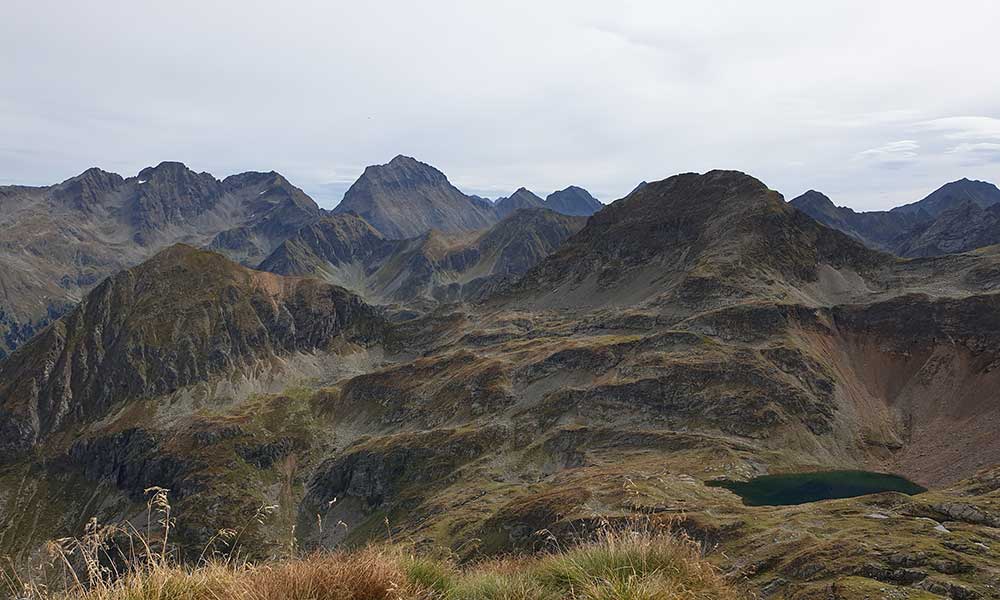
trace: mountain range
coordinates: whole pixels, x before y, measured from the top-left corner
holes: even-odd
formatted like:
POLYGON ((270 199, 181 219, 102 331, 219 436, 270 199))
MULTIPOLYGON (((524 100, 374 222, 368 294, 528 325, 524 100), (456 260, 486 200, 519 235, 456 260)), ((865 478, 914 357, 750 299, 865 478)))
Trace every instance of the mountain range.
MULTIPOLYGON (((57 203, 56 188, 4 188, 0 202, 35 216, 8 220, 6 247, 41 290, 74 291, 41 329, 0 362, 0 554, 30 558, 46 540, 77 534, 91 517, 117 523, 144 513, 146 488, 169 488, 178 516, 176 534, 193 560, 220 529, 241 529, 247 554, 264 558, 287 546, 324 549, 398 538, 466 560, 534 550, 640 515, 653 526, 668 525, 701 542, 711 560, 767 598, 996 598, 1000 536, 1000 407, 993 391, 1000 382, 1000 247, 905 259, 858 241, 877 226, 825 206, 815 194, 789 202, 762 182, 736 170, 682 174, 646 183, 603 209, 572 187, 541 200, 525 189, 495 203, 459 192, 438 170, 401 156, 387 165, 369 167, 333 212, 315 209, 277 174, 246 174, 219 181, 167 163, 130 180, 95 172, 94 192, 73 192, 80 202, 57 203), (771 474, 856 469, 896 473, 930 489, 914 496, 890 492, 790 506, 751 506, 717 483, 771 474), (60 269, 107 278, 61 288, 60 269), (84 261, 75 240, 89 240, 103 264, 84 261), (251 519, 259 506, 277 506, 273 519, 251 519), (118 241, 119 255, 105 250, 95 232, 118 241), (86 204, 101 218, 81 219, 86 204)), ((887 223, 942 217, 955 209, 946 193, 885 218, 887 223)))
MULTIPOLYGON (((197 173, 178 162, 165 162, 127 178, 94 168, 55 186, 36 188, 21 186, 0 186, 0 356, 4 356, 82 299, 83 295, 105 277, 145 259, 176 242, 209 248, 247 266, 256 266, 301 229, 331 216, 357 214, 383 238, 394 240, 420 237, 430 233, 455 234, 474 232, 496 224, 514 211, 501 211, 490 202, 461 194, 438 169, 401 155, 385 165, 368 167, 331 215, 278 173, 244 173, 219 180, 207 173, 197 173)), ((582 189, 572 187, 556 194, 555 211, 570 215, 590 215, 601 205, 582 189)))
POLYGON ((842 231, 871 247, 906 257, 922 257, 965 252, 1000 242, 1000 190, 992 183, 963 179, 942 186, 923 199, 888 211, 856 212, 846 207, 838 207, 822 193, 812 190, 792 200, 791 204, 825 225, 842 231))
POLYGON ((564 189, 552 193, 544 200, 525 188, 519 188, 511 196, 499 198, 494 202, 496 212, 502 218, 511 214, 516 210, 528 208, 546 208, 565 215, 589 216, 602 209, 603 205, 585 190, 576 186, 570 186, 564 189))

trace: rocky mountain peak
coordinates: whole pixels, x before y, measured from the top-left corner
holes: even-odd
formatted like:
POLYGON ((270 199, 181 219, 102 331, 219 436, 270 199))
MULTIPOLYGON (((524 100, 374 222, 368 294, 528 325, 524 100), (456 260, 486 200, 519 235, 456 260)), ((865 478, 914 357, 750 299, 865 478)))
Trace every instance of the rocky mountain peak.
POLYGON ((992 215, 983 214, 985 209, 1000 206, 1000 189, 991 183, 963 178, 940 187, 922 200, 886 211, 856 212, 850 208, 837 206, 822 194, 810 191, 792 200, 790 204, 824 225, 842 231, 873 248, 886 251, 905 257, 922 257, 964 252, 1000 241, 1000 228, 992 215))
POLYGON ((581 216, 589 216, 602 209, 604 205, 583 188, 571 185, 562 190, 554 192, 545 199, 545 206, 563 214, 581 216))
POLYGON ((922 212, 926 213, 930 218, 936 217, 947 210, 964 202, 972 202, 983 208, 1000 203, 1000 189, 990 182, 974 180, 964 178, 943 185, 923 199, 913 203, 895 208, 891 212, 905 213, 912 214, 922 212))
POLYGON ((529 208, 540 208, 545 206, 544 201, 534 193, 524 187, 520 187, 510 196, 498 199, 495 206, 498 216, 502 219, 512 214, 517 210, 529 208))
POLYGON ((362 175, 348 190, 340 204, 334 209, 335 213, 353 213, 362 217, 387 237, 394 239, 416 237, 434 228, 447 232, 476 230, 486 228, 497 220, 491 208, 467 196, 450 183, 445 175, 438 169, 409 157, 399 155, 387 164, 367 167, 362 175))
POLYGON ((665 293, 673 294, 682 302, 707 306, 729 295, 776 294, 776 285, 794 285, 815 280, 818 264, 848 265, 862 270, 878 263, 881 257, 840 233, 822 227, 786 204, 781 196, 756 179, 741 172, 717 170, 703 174, 687 173, 647 184, 590 217, 586 226, 519 282, 514 291, 561 304, 609 302, 627 292, 633 300, 665 293), (560 289, 559 297, 547 298, 552 289, 560 289), (575 298, 570 288, 587 289, 575 298))
POLYGON ((375 165, 367 167, 361 177, 355 185, 367 179, 380 185, 392 185, 407 186, 421 183, 431 185, 450 185, 444 173, 430 165, 404 155, 398 155, 385 165, 375 165))
POLYGON ((92 167, 80 174, 54 186, 52 193, 57 200, 81 210, 88 210, 101 204, 104 196, 115 191, 125 182, 120 175, 108 172, 96 167, 92 167))
POLYGON ((175 181, 196 178, 200 176, 207 176, 213 180, 215 179, 207 173, 203 173, 199 174, 190 169, 183 163, 175 161, 163 161, 157 165, 144 168, 137 175, 137 179, 148 182, 151 181, 175 181))
POLYGON ((180 162, 163 162, 156 166, 143 169, 134 180, 136 188, 135 193, 126 209, 129 220, 137 230, 136 241, 145 244, 151 242, 150 233, 172 224, 182 224, 212 208, 223 191, 223 184, 207 173, 195 173, 180 162))
POLYGON ((798 208, 809 206, 817 208, 824 207, 837 207, 830 198, 821 192, 811 189, 790 201, 790 203, 798 208))

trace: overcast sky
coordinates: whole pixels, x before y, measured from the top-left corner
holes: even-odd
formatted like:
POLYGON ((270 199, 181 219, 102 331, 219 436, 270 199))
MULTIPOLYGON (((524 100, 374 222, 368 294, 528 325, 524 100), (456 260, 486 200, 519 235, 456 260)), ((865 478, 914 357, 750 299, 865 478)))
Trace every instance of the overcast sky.
POLYGON ((488 196, 507 195, 522 184, 542 195, 570 184, 582 185, 606 202, 624 195, 641 180, 656 180, 680 172, 725 168, 746 171, 791 198, 812 187, 825 192, 837 203, 868 211, 917 200, 943 183, 963 177, 1000 181, 1000 3, 989 1, 739 2, 433 1, 324 2, 3 0, 0 28, 0 183, 49 184, 95 165, 127 176, 166 159, 220 176, 247 170, 278 170, 330 207, 367 164, 384 163, 400 152, 435 165, 463 190, 488 196))

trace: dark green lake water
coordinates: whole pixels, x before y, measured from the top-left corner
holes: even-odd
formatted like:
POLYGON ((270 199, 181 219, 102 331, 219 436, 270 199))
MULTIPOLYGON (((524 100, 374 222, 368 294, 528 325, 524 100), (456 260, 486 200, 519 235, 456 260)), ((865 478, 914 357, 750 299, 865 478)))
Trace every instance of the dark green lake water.
POLYGON ((924 492, 926 489, 904 478, 894 475, 863 471, 826 471, 818 472, 760 476, 745 482, 724 480, 705 482, 709 486, 729 489, 741 497, 746 505, 755 506, 793 505, 828 499, 847 498, 888 491, 900 492, 911 495, 924 492))

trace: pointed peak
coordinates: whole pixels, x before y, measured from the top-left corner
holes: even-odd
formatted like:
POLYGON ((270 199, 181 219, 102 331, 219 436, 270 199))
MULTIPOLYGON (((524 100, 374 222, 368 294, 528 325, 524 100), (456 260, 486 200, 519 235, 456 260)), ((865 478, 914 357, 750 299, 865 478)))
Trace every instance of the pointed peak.
POLYGON ((393 166, 408 165, 412 165, 423 164, 414 158, 403 154, 398 154, 386 164, 393 166))
POLYGON ((147 167, 139 172, 161 171, 159 172, 182 171, 186 171, 190 170, 184 163, 177 161, 162 161, 155 166, 147 167))
POLYGON ((642 180, 624 197, 630 196, 638 192, 648 186, 649 182, 642 180))
POLYGON ((136 178, 142 181, 147 181, 155 179, 169 179, 184 178, 202 175, 212 176, 206 173, 197 174, 183 163, 175 161, 164 161, 155 166, 143 168, 137 175, 136 178))
POLYGON ((534 201, 541 202, 542 200, 538 195, 525 187, 520 187, 506 199, 516 199, 534 202, 534 201))
POLYGON ((124 179, 118 174, 108 172, 93 166, 80 174, 64 181, 53 188, 53 196, 61 201, 72 205, 81 210, 88 210, 93 207, 100 204, 107 194, 113 191, 123 183, 124 179))
POLYGON ((571 185, 561 190, 551 193, 545 200, 545 206, 563 214, 579 216, 589 216, 603 209, 604 205, 583 188, 578 186, 571 185))
POLYGON ((96 177, 119 176, 115 173, 106 171, 100 168, 95 166, 96 167, 90 167, 83 172, 77 177, 96 177))
POLYGON ((249 171, 228 176, 223 180, 223 184, 230 188, 248 185, 258 185, 266 183, 275 186, 282 186, 291 185, 287 178, 277 172, 272 170, 267 172, 249 171))
POLYGON ((1000 203, 1000 191, 994 183, 964 178, 944 184, 919 201, 894 208, 891 212, 899 212, 917 214, 923 214, 927 217, 935 217, 953 206, 966 201, 974 202, 983 208, 1000 203))
POLYGON ((349 197, 355 187, 359 186, 363 187, 371 185, 380 186, 404 186, 420 184, 427 185, 450 185, 444 173, 430 165, 404 155, 398 155, 388 163, 380 165, 371 165, 366 168, 361 176, 348 191, 344 198, 349 197))
POLYGON ((825 194, 816 190, 810 189, 788 202, 793 205, 806 204, 828 204, 833 205, 832 200, 825 194))
POLYGON ((106 171, 97 167, 90 167, 81 173, 64 181, 59 185, 65 185, 74 182, 81 182, 85 181, 90 182, 119 182, 123 180, 121 176, 115 173, 106 171))

